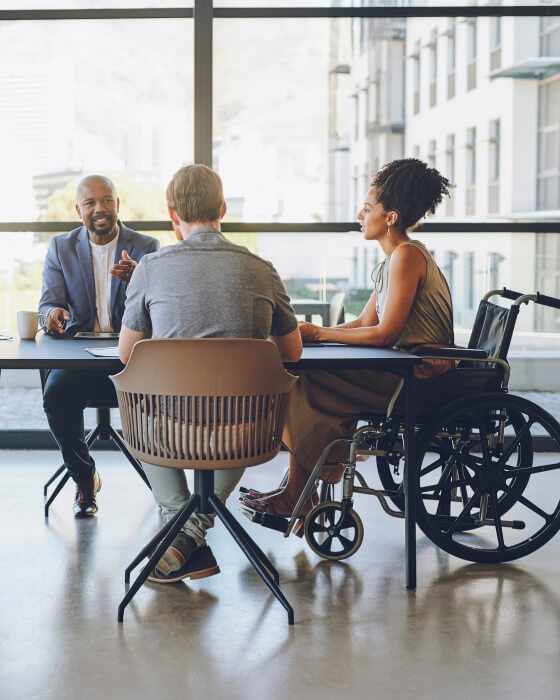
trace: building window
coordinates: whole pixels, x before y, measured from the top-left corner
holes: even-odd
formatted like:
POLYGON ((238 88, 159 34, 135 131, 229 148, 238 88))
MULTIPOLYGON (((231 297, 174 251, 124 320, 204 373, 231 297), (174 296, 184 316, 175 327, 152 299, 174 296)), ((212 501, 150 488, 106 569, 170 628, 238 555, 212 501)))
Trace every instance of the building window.
POLYGON ((474 303, 475 271, 474 267, 475 257, 473 252, 466 252, 464 258, 464 280, 465 284, 464 295, 464 308, 469 310, 474 308, 474 303))
POLYGON ((499 191, 500 169, 500 120, 494 120, 489 123, 489 190, 488 213, 497 213, 499 210, 499 191))
POLYGON ((451 99, 455 97, 455 84, 456 62, 456 20, 454 18, 449 19, 448 26, 446 33, 448 38, 447 41, 447 100, 451 99))
POLYGON ((476 171, 476 127, 467 129, 466 146, 466 206, 465 211, 466 215, 473 215, 475 212, 475 193, 476 171))
POLYGON ((501 47, 502 41, 501 37, 502 25, 502 17, 490 17, 490 70, 497 70, 501 65, 501 47))
POLYGON ((364 165, 363 176, 362 180, 363 184, 362 190, 364 193, 368 191, 370 186, 371 176, 370 167, 368 162, 366 161, 364 165))
MULTIPOLYGON (((446 175, 452 184, 455 182, 455 134, 449 134, 446 139, 446 175)), ((446 212, 447 216, 454 216, 454 200, 452 195, 447 199, 446 206, 446 212)))
POLYGON ((476 18, 469 18, 466 20, 467 24, 467 90, 472 90, 476 88, 477 80, 476 81, 477 59, 477 22, 476 18))
POLYGON ((540 56, 556 56, 560 55, 560 17, 542 17, 540 21, 540 29, 541 33, 540 40, 540 56))
POLYGON ((354 166, 353 176, 352 179, 353 191, 354 211, 358 211, 362 208, 359 205, 360 200, 361 202, 359 188, 360 184, 359 181, 358 166, 354 166))
POLYGON ((413 59, 413 113, 416 114, 420 112, 420 86, 421 82, 420 75, 421 72, 420 67, 420 44, 418 41, 415 46, 415 50, 412 57, 413 59))
POLYGON ((486 286, 488 290, 492 290, 497 289, 503 286, 500 281, 499 269, 499 265, 505 258, 499 253, 489 252, 487 262, 488 266, 487 271, 487 282, 486 286))
POLYGON ((429 167, 434 168, 436 167, 436 140, 430 140, 428 146, 428 152, 427 159, 429 167))
POLYGON ((560 77, 552 81, 539 86, 539 116, 538 139, 537 190, 537 206, 539 210, 560 209, 560 77))
POLYGON ((417 158, 419 158, 420 154, 420 147, 417 145, 416 145, 412 147, 412 157, 417 158))
POLYGON ((442 271, 447 281, 452 297, 454 293, 454 261, 457 257, 456 253, 452 251, 445 251, 444 256, 444 262, 442 267, 442 271))
POLYGON ((359 98, 359 93, 352 93, 352 98, 354 102, 353 110, 354 112, 354 141, 357 141, 359 138, 360 111, 359 98))
POLYGON ((429 46, 430 54, 430 107, 436 106, 437 96, 437 66, 438 62, 437 45, 437 30, 432 30, 429 46))

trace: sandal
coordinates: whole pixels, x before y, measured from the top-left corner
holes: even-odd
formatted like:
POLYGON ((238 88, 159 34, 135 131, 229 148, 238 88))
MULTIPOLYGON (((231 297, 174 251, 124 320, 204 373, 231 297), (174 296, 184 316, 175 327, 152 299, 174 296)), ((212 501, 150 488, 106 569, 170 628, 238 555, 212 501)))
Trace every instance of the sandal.
MULTIPOLYGON (((242 499, 242 503, 246 506, 256 511, 284 518, 290 518, 294 509, 287 500, 283 490, 281 490, 269 496, 256 498, 252 499, 246 496, 242 499)), ((319 500, 317 493, 315 491, 303 505, 300 515, 304 519, 314 506, 318 504, 319 500)))
POLYGON ((262 492, 250 488, 242 487, 239 490, 241 494, 240 499, 246 498, 251 500, 260 499, 266 498, 270 496, 275 495, 281 491, 282 491, 282 488, 278 488, 268 492, 262 492))

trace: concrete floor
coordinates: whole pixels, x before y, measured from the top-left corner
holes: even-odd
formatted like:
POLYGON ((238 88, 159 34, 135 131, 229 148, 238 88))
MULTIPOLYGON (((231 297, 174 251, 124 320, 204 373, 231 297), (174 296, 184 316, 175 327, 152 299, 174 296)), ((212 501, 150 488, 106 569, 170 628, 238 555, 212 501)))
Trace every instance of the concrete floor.
MULTIPOLYGON (((76 522, 71 513, 73 490, 68 485, 52 508, 48 523, 42 515, 42 484, 58 464, 56 452, 1 452, 0 549, 4 566, 0 580, 0 699, 85 700, 96 697, 171 700, 178 698, 276 699, 375 698, 557 698, 560 675, 560 536, 532 555, 515 564, 493 566, 469 564, 437 550, 422 534, 418 534, 418 588, 415 593, 404 590, 403 521, 386 516, 372 497, 357 495, 355 505, 364 522, 365 540, 358 553, 344 562, 327 562, 314 555, 304 541, 269 531, 238 517, 279 568, 283 591, 295 609, 296 625, 288 628, 287 617, 219 523, 208 538, 223 572, 219 576, 171 587, 146 584, 126 610, 124 625, 117 624, 117 606, 124 592, 123 569, 158 525, 159 518, 149 492, 118 453, 95 453, 103 481, 98 518, 76 522)), ((260 489, 277 483, 287 458, 282 454, 266 467, 249 470, 242 482, 260 489)), ((229 506, 238 513, 234 498, 229 506)))

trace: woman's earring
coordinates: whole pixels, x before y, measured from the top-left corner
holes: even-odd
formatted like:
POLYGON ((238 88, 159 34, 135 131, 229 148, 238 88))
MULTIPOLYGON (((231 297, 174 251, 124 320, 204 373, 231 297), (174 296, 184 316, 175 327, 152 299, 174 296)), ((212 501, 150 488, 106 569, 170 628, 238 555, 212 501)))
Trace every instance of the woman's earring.
POLYGON ((391 235, 391 231, 389 223, 387 226, 387 237, 390 237, 391 235))

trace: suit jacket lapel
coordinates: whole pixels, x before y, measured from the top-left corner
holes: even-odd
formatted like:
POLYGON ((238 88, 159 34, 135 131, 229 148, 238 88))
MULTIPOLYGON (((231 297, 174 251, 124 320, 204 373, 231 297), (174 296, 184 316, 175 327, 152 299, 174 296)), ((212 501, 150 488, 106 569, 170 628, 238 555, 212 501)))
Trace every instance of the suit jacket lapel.
POLYGON ((76 252, 79 262, 90 307, 92 318, 92 327, 95 320, 96 310, 95 282, 93 272, 93 266, 88 234, 86 227, 82 226, 81 230, 77 237, 76 252))

